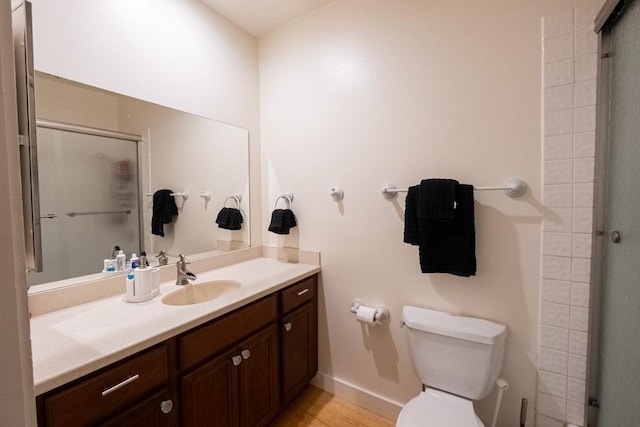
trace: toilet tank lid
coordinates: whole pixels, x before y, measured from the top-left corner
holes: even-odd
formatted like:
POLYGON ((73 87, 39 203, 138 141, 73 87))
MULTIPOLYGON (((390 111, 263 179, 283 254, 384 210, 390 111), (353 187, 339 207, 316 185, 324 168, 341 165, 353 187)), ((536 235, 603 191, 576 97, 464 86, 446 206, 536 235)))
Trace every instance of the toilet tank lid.
POLYGON ((506 326, 487 320, 469 317, 454 315, 449 313, 417 307, 411 306, 404 306, 403 311, 403 321, 405 325, 412 329, 416 329, 432 333, 490 345, 495 344, 506 337, 506 326))

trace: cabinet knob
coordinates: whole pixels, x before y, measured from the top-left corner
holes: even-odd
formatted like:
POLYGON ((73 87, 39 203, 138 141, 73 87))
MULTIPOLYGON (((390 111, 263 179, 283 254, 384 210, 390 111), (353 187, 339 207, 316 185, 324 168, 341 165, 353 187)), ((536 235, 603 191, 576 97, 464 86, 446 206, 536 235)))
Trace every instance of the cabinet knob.
POLYGON ((232 362, 234 366, 239 366, 241 363, 243 359, 242 356, 238 355, 232 357, 232 362))
POLYGON ((251 354, 249 350, 246 349, 241 352, 241 354, 242 358, 246 360, 247 359, 249 358, 251 354))
POLYGON ((292 323, 288 322, 284 324, 285 331, 289 332, 292 328, 292 323))
POLYGON ((170 400, 162 401, 160 404, 160 408, 163 413, 166 414, 170 413, 173 407, 173 403, 172 400, 168 399, 170 400))

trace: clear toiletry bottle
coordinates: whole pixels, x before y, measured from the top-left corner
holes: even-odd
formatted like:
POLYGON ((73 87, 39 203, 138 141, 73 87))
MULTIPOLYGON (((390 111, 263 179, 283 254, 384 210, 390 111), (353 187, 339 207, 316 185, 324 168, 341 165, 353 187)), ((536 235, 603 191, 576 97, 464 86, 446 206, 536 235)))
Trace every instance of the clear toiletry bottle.
POLYGON ((114 249, 119 252, 118 253, 116 257, 117 265, 117 271, 124 271, 126 267, 126 256, 124 252, 120 248, 117 244, 114 249))

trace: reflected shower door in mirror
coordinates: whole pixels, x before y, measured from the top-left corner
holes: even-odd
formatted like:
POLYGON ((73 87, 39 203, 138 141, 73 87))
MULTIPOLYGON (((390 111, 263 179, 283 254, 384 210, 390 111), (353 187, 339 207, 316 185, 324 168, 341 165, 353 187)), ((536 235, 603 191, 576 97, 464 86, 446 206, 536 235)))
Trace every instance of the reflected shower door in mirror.
POLYGON ((140 222, 137 141, 133 139, 121 139, 94 135, 80 128, 70 131, 39 126, 37 130, 38 141, 39 170, 43 264, 43 272, 28 274, 29 284, 37 284, 95 273, 103 268, 103 259, 108 256, 108 249, 118 245, 127 253, 140 252, 140 222))
MULTIPOLYGON (((247 130, 199 116, 183 112, 46 74, 36 72, 36 113, 40 123, 47 121, 141 136, 137 149, 138 197, 140 218, 138 232, 139 246, 129 246, 122 238, 111 236, 110 228, 103 223, 108 217, 95 216, 92 235, 107 236, 108 244, 98 243, 97 255, 82 254, 87 258, 77 259, 73 255, 65 256, 63 251, 54 252, 60 266, 84 267, 90 272, 100 272, 107 249, 117 244, 124 248, 128 256, 138 248, 137 254, 144 249, 151 257, 162 250, 172 256, 182 253, 193 258, 196 254, 214 254, 250 246, 249 199, 249 146, 247 130), (175 197, 178 213, 170 224, 164 225, 164 237, 151 234, 153 199, 150 195, 161 189, 168 189, 178 193, 188 192, 189 198, 175 197), (236 201, 228 197, 237 194, 242 195, 239 207, 244 221, 240 230, 220 229, 215 222, 218 212, 224 207, 236 207, 236 201), (207 192, 210 196, 209 200, 198 196, 207 192)), ((42 185, 60 187, 49 167, 39 173, 42 185)), ((46 269, 37 280, 28 280, 29 285, 55 280, 46 269)), ((102 201, 109 205, 111 187, 107 186, 95 193, 103 192, 102 201)), ((79 236, 73 235, 61 235, 57 237, 73 246, 79 236)), ((83 271, 69 269, 66 278, 87 274, 83 271)), ((42 153, 43 162, 53 163, 54 153, 42 153)), ((84 164, 79 170, 86 175, 92 167, 84 164)), ((83 206, 73 207, 73 211, 94 211, 83 206)), ((78 181, 89 179, 79 172, 78 181)), ((56 233, 67 233, 66 229, 58 227, 56 233)), ((98 151, 107 154, 104 147, 98 151)), ((89 221, 86 214, 81 220, 89 221)), ((44 210, 42 216, 52 212, 44 210)), ((81 219, 76 215, 71 221, 81 219)), ((83 277, 80 281, 93 279, 83 277)))

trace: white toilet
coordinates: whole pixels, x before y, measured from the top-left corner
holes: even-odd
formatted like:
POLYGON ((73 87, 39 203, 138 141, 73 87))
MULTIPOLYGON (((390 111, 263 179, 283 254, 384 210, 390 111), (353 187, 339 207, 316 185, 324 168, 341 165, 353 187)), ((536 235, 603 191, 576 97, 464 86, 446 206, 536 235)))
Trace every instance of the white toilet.
POLYGON ((474 412, 473 401, 486 397, 493 389, 501 369, 507 332, 505 326, 487 320, 453 315, 443 312, 410 306, 404 306, 403 311, 403 322, 408 332, 409 351, 413 368, 423 385, 423 391, 404 406, 396 422, 397 427, 480 427, 485 426, 474 412))

